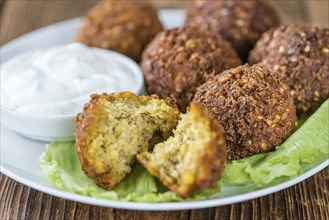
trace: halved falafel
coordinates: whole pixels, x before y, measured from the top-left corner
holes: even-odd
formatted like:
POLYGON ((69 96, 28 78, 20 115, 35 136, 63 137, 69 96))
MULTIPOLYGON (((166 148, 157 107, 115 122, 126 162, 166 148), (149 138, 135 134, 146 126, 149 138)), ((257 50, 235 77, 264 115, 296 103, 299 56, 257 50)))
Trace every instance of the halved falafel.
POLYGON ((110 189, 114 187, 131 171, 131 167, 135 161, 135 157, 138 152, 146 151, 153 147, 156 143, 168 138, 177 124, 179 115, 179 111, 175 104, 174 100, 168 99, 167 101, 158 99, 156 96, 143 96, 139 97, 129 92, 118 93, 97 95, 92 95, 90 102, 85 105, 83 112, 79 113, 76 118, 75 145, 83 171, 99 186, 106 189, 110 189))
POLYGON ((144 152, 137 155, 137 159, 150 173, 158 178, 166 186, 177 194, 184 197, 190 196, 197 188, 209 188, 214 187, 217 183, 224 170, 226 159, 226 146, 222 128, 207 112, 204 108, 197 104, 193 103, 186 114, 182 114, 174 133, 169 139, 156 145, 151 152, 144 152))
POLYGON ((228 148, 228 159, 239 159, 256 154, 274 150, 276 146, 280 145, 291 134, 295 127, 297 120, 295 108, 288 86, 282 83, 279 77, 264 67, 257 65, 250 66, 247 64, 236 68, 225 71, 206 82, 198 88, 193 101, 199 103, 208 110, 213 117, 220 122, 224 129, 228 148))

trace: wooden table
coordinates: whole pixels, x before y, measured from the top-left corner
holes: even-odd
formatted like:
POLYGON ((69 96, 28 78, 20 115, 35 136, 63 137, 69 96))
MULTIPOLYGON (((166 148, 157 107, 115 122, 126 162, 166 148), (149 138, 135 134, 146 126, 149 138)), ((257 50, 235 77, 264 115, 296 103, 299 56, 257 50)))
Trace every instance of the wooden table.
MULTIPOLYGON (((0 219, 92 219, 213 219, 252 219, 329 219, 329 168, 326 169, 297 185, 271 195, 245 202, 221 207, 197 210, 154 212, 132 211, 92 206, 66 200, 45 194, 20 184, 0 173, 0 219)), ((1 20, 1 37, 0 41, 1 45, 18 36, 43 26, 66 19, 83 15, 97 1, 73 1, 63 0, 59 1, 13 0, 0 0, 1 20)), ((328 0, 318 1, 276 1, 272 2, 279 11, 285 23, 296 22, 300 23, 307 22, 320 24, 329 27, 328 8, 328 0)), ((157 5, 168 7, 186 6, 189 1, 156 1, 157 5)))

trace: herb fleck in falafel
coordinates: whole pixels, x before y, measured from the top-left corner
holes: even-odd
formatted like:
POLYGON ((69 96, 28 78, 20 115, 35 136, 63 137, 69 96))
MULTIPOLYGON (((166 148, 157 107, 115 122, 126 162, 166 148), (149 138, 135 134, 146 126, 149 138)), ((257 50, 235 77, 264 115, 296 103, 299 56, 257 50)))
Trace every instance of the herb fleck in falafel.
POLYGON ((143 70, 146 82, 147 90, 148 94, 157 94, 162 98, 171 97, 175 98, 180 109, 184 112, 186 108, 194 96, 196 88, 206 80, 208 76, 217 74, 224 70, 238 66, 241 62, 235 51, 228 42, 218 35, 214 35, 207 31, 201 32, 196 30, 187 28, 176 28, 162 32, 151 42, 143 53, 141 66, 143 70))
POLYGON ((250 66, 247 64, 234 69, 225 71, 206 82, 198 88, 193 101, 199 103, 207 109, 212 116, 220 122, 224 129, 228 148, 228 159, 238 159, 260 153, 267 152, 273 150, 285 140, 291 134, 295 127, 297 121, 294 104, 287 85, 281 82, 280 78, 264 67, 258 65, 250 66))
POLYGON ((297 113, 300 116, 314 112, 325 100, 329 98, 329 29, 320 27, 313 25, 284 25, 266 32, 258 42, 255 47, 251 52, 248 60, 252 64, 258 63, 268 68, 273 70, 273 73, 278 74, 286 84, 290 87, 290 91, 296 105, 297 113))

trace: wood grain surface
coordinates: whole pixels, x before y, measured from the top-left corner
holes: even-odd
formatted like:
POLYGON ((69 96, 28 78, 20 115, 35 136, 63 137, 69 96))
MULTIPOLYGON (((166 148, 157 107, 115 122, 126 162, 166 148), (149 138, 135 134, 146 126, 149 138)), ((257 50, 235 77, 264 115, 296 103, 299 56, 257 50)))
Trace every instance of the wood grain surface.
MULTIPOLYGON (((329 167, 301 183, 282 191, 264 197, 241 203, 214 208, 194 210, 157 212, 134 211, 106 208, 88 205, 70 201, 48 195, 25 186, 0 173, 0 219, 80 219, 180 219, 329 219, 329 167)), ((83 15, 88 9, 97 3, 97 1, 79 0, 52 0, 47 1, 35 0, 0 0, 0 44, 2 45, 18 36, 43 26, 56 22, 83 15)), ((328 0, 318 1, 270 1, 279 11, 284 23, 314 23, 329 27, 329 4, 328 0)), ((154 1, 160 7, 186 7, 189 1, 154 1)))

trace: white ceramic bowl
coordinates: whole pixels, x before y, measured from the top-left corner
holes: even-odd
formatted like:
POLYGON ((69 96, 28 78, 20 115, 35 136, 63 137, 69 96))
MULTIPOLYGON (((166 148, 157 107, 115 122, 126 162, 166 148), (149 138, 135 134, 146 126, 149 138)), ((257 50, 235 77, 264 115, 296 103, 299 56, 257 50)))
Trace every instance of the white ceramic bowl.
MULTIPOLYGON (((1 106, 1 123, 24 136, 32 139, 44 141, 66 141, 73 140, 74 138, 75 119, 76 115, 75 114, 69 115, 48 115, 50 116, 42 115, 42 116, 30 114, 22 113, 15 112, 5 107, 1 106)), ((98 53, 110 55, 117 62, 119 62, 126 67, 126 72, 128 71, 133 75, 136 80, 135 87, 130 89, 130 91, 138 95, 144 94, 144 85, 143 74, 139 66, 134 61, 129 58, 125 56, 115 52, 97 48, 91 48, 98 53)), ((1 55, 6 55, 6 53, 2 53, 1 55)), ((3 58, 1 62, 5 61, 3 58)), ((8 60, 11 57, 7 57, 8 60)), ((10 52, 8 50, 8 55, 10 52)))

